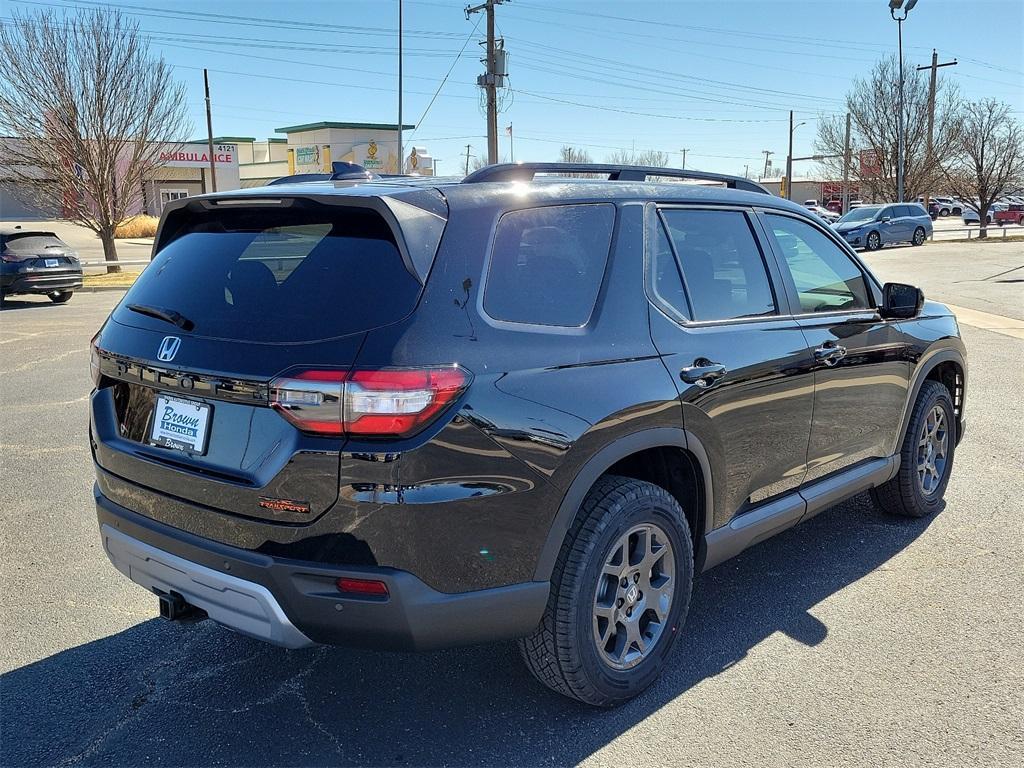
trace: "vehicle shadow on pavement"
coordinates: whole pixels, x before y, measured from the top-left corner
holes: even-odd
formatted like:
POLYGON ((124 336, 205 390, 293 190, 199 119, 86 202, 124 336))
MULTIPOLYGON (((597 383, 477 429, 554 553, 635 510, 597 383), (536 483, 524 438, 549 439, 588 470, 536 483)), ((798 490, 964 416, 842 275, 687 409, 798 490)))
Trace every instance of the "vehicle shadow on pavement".
POLYGON ((779 631, 811 647, 821 642, 830 631, 808 612, 817 604, 880 566, 923 534, 930 521, 886 518, 862 494, 706 573, 696 586, 687 626, 661 679, 639 699, 610 712, 585 708, 546 690, 527 674, 512 643, 425 654, 376 653, 338 648, 285 651, 234 634, 209 623, 181 626, 154 619, 117 634, 58 654, 1 676, 3 731, 0 765, 104 764, 109 765, 517 765, 570 764, 581 761, 704 679, 731 671, 759 642, 779 631))

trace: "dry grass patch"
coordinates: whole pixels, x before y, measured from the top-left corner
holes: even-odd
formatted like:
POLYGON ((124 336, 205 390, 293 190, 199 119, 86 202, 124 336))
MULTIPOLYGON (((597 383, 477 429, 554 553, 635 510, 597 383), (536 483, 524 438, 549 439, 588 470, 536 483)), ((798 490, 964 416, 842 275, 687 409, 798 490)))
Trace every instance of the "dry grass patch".
POLYGON ((122 271, 124 272, 100 274, 88 274, 83 277, 83 287, 87 288, 94 287, 130 287, 138 277, 141 271, 122 271))
POLYGON ((155 217, 143 214, 133 216, 120 223, 115 230, 115 238, 121 239, 130 238, 150 238, 155 236, 156 231, 159 219, 155 217))

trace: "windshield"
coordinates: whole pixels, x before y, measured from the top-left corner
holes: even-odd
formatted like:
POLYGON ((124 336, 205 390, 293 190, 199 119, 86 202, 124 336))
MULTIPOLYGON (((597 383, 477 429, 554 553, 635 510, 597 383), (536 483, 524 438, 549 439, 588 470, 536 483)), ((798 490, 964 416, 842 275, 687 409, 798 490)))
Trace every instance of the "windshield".
POLYGON ((881 206, 868 206, 854 209, 850 211, 839 219, 839 223, 844 223, 862 221, 872 221, 881 209, 881 206))
POLYGON ((305 342, 343 336, 400 320, 414 308, 422 286, 406 269, 389 227, 377 213, 365 209, 300 211, 239 209, 205 214, 190 214, 185 226, 163 247, 131 288, 115 312, 115 319, 122 324, 151 326, 165 322, 163 316, 186 319, 196 335, 233 340, 271 342, 305 342))

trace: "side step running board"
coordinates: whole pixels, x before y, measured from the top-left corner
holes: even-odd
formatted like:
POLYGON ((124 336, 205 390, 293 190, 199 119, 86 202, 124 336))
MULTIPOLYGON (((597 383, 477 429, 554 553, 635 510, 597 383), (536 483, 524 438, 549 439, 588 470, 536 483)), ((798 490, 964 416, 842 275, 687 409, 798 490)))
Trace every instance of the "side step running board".
POLYGON ((713 531, 706 536, 706 555, 703 570, 707 570, 739 554, 745 549, 805 520, 849 497, 887 482, 898 471, 899 457, 893 456, 888 458, 871 460, 737 516, 727 525, 713 531))

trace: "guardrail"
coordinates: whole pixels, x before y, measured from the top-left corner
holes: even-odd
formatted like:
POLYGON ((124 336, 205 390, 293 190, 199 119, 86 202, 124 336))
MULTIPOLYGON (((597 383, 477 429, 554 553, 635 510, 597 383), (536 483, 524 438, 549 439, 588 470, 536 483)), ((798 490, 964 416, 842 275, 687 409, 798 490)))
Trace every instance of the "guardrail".
MULTIPOLYGON (((994 237, 994 233, 1001 231, 1003 239, 1009 233, 1014 236, 1024 234, 1024 228, 1018 225, 1010 224, 1001 226, 994 223, 986 226, 986 239, 994 237)), ((966 226, 960 228, 936 229, 934 227, 931 234, 928 239, 935 240, 935 234, 945 235, 967 232, 966 240, 972 239, 972 233, 980 233, 980 227, 976 226, 972 227, 966 226)))
POLYGON ((85 267, 96 266, 107 266, 111 265, 126 266, 147 265, 151 263, 151 259, 145 259, 120 260, 112 261, 101 260, 97 261, 80 261, 81 266, 85 267))

